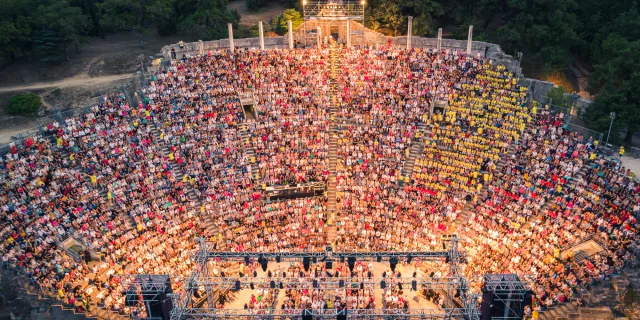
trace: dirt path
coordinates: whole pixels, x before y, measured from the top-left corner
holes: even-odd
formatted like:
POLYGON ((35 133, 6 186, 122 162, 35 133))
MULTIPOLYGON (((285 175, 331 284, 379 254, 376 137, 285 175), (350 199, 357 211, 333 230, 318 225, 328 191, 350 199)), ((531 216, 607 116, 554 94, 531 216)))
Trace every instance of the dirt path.
POLYGON ((122 80, 133 77, 133 74, 122 74, 118 75, 113 75, 97 77, 89 77, 86 75, 81 75, 52 82, 45 82, 19 86, 0 87, 0 92, 6 92, 30 90, 49 88, 59 88, 79 86, 86 86, 122 80))
POLYGON ((256 11, 250 11, 247 7, 246 0, 237 0, 235 1, 230 1, 227 8, 231 10, 236 10, 240 15, 240 24, 248 26, 253 26, 258 24, 258 21, 263 21, 264 25, 269 24, 269 21, 274 17, 283 13, 286 8, 280 1, 274 1, 270 2, 267 6, 256 11))

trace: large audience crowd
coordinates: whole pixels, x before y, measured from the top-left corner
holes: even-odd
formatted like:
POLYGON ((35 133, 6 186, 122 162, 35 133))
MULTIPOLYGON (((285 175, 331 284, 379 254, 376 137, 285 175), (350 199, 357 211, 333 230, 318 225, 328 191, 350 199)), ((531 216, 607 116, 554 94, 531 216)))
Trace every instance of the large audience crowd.
MULTIPOLYGON (((313 182, 327 182, 333 173, 337 183, 335 251, 437 251, 443 234, 457 233, 469 258, 461 272, 471 280, 488 273, 530 274, 535 278, 533 289, 540 304, 549 306, 572 298, 576 288, 605 278, 636 258, 631 250, 640 233, 637 218, 640 213, 640 184, 617 162, 598 156, 597 141, 566 129, 564 115, 551 113, 547 108, 527 102, 527 89, 519 86, 513 74, 487 60, 451 51, 382 49, 339 49, 342 62, 332 93, 328 49, 218 51, 182 57, 152 76, 137 105, 121 93, 108 95, 87 113, 45 126, 41 133, 14 145, 0 159, 0 254, 3 265, 19 268, 32 281, 70 303, 89 296, 97 298, 106 309, 126 313, 121 274, 170 274, 176 293, 194 266, 190 258, 197 237, 206 237, 220 251, 298 252, 325 251, 327 239, 328 196, 272 200, 262 193, 268 187, 313 182), (597 241, 605 250, 585 259, 561 258, 560 252, 586 239, 597 241), (89 251, 74 258, 60 243, 70 236, 99 256, 91 258, 89 251), (329 168, 330 134, 336 134, 338 156, 335 174, 329 168), (237 94, 250 92, 254 102, 253 109, 244 109, 237 94), (413 165, 409 159, 417 143, 418 154, 413 165), (447 105, 446 111, 430 112, 442 103, 447 105), (336 112, 330 112, 332 99, 337 102, 336 112), (210 219, 216 232, 204 227, 210 219), (459 219, 463 211, 470 212, 466 220, 459 219)), ((244 306, 248 309, 339 309, 408 308, 408 300, 399 289, 388 288, 377 302, 373 287, 345 288, 329 292, 312 288, 303 280, 316 275, 362 279, 371 278, 372 266, 361 263, 353 273, 338 262, 332 271, 316 265, 308 272, 295 263, 284 272, 300 275, 301 285, 278 289, 262 288, 244 306), (281 306, 276 306, 280 293, 286 295, 281 306)), ((213 276, 252 276, 256 265, 214 265, 213 276)), ((442 306, 442 298, 431 291, 428 296, 442 306)), ((478 291, 481 282, 472 282, 478 291)))

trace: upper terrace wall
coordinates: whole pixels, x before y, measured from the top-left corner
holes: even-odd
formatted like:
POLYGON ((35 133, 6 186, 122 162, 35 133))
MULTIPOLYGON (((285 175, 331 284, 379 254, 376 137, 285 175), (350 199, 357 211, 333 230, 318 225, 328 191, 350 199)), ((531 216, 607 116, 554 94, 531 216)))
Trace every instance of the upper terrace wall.
MULTIPOLYGON (((181 57, 185 54, 200 53, 201 51, 205 53, 210 50, 216 50, 228 48, 230 47, 230 43, 229 38, 225 39, 210 41, 202 41, 185 43, 181 49, 178 43, 164 46, 161 50, 161 53, 165 59, 170 59, 171 55, 171 48, 175 49, 177 56, 181 57)), ((278 47, 282 48, 288 45, 288 41, 287 37, 264 37, 265 48, 274 48, 278 47)), ((259 38, 244 38, 240 39, 234 39, 234 44, 235 48, 259 48, 259 38)))
MULTIPOLYGON (((168 60, 171 56, 171 48, 175 49, 178 59, 186 54, 206 53, 208 51, 229 48, 229 39, 184 43, 182 48, 177 44, 168 45, 163 47, 161 52, 164 58, 168 60)), ((504 53, 499 45, 480 41, 472 41, 471 49, 473 54, 483 56, 486 50, 487 56, 493 59, 494 63, 503 65, 510 71, 516 73, 521 72, 518 60, 504 53)), ((362 24, 352 21, 351 30, 362 30, 363 37, 352 37, 352 44, 373 46, 380 45, 387 45, 390 39, 392 45, 398 47, 406 46, 407 36, 390 37, 366 28, 362 24)), ((538 100, 546 96, 546 92, 555 86, 552 83, 535 79, 521 77, 521 85, 530 86, 533 100, 538 100)), ((323 31, 327 29, 327 37, 329 28, 326 22, 324 29, 322 27, 322 22, 310 21, 293 32, 294 43, 305 44, 304 32, 316 29, 319 25, 323 31)), ((265 48, 287 48, 289 44, 288 35, 276 37, 264 37, 265 48)), ((459 51, 466 51, 467 40, 443 39, 440 48, 459 51)), ((412 47, 437 48, 437 38, 431 38, 412 36, 412 47)), ((239 48, 259 48, 259 38, 234 39, 234 47, 239 48)), ((346 33, 346 24, 338 25, 340 37, 346 33)), ((311 46, 316 43, 306 43, 311 46)), ((325 37, 325 31, 321 34, 325 37)))

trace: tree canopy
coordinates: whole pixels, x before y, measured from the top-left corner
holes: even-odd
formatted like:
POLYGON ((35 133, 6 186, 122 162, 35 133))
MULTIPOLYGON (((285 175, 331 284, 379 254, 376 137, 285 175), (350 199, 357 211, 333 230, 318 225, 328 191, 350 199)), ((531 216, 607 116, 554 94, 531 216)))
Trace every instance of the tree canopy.
POLYGON ((292 27, 295 31, 303 22, 303 18, 301 13, 294 9, 286 9, 282 15, 276 16, 273 20, 273 30, 277 33, 282 35, 288 32, 288 20, 292 20, 292 27))
POLYGON ((193 40, 211 40, 226 37, 226 23, 237 23, 239 19, 238 13, 227 10, 228 0, 43 0, 2 0, 0 7, 0 65, 14 60, 18 54, 31 60, 35 56, 38 60, 54 62, 68 60, 68 46, 75 44, 77 49, 82 39, 97 36, 104 36, 105 32, 110 33, 126 31, 134 33, 144 47, 145 34, 156 31, 161 35, 182 34, 193 40))

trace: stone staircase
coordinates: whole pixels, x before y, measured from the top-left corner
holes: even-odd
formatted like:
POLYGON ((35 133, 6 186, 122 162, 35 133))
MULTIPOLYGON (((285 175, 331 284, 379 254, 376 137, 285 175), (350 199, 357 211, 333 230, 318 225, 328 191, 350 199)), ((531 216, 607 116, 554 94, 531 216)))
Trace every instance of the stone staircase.
MULTIPOLYGON (((459 225, 466 221, 470 218, 471 214, 471 210, 472 210, 474 206, 473 201, 467 201, 465 205, 458 216, 455 221, 456 224, 459 225)), ((511 157, 514 153, 516 144, 512 143, 507 151, 500 159, 496 165, 496 172, 500 172, 508 162, 511 157)), ((478 200, 483 197, 487 194, 488 187, 484 186, 481 192, 478 196, 478 200)), ((483 174, 484 172, 479 173, 483 174)))
MULTIPOLYGON (((337 156, 338 145, 337 142, 339 131, 336 127, 334 121, 331 121, 330 126, 329 167, 329 171, 327 193, 328 220, 325 229, 327 243, 332 245, 335 240, 337 232, 335 224, 336 217, 340 215, 337 206, 337 182, 336 178, 337 156)), ((338 99, 339 89, 337 83, 337 79, 339 75, 341 65, 340 58, 341 54, 337 46, 334 42, 330 49, 329 67, 330 69, 330 78, 329 82, 330 86, 330 115, 333 120, 338 108, 339 103, 338 99)))
MULTIPOLYGON (((79 300, 72 306, 58 300, 57 296, 53 291, 49 292, 40 290, 35 286, 29 283, 23 275, 3 268, 0 274, 0 286, 2 290, 3 297, 8 300, 3 303, 8 303, 9 311, 7 314, 0 312, 0 319, 36 319, 40 320, 57 319, 71 319, 78 320, 83 319, 100 320, 104 319, 119 320, 130 319, 130 317, 112 312, 106 310, 100 306, 96 297, 100 290, 96 290, 90 295, 92 299, 90 312, 78 311, 78 307, 82 306, 82 302, 79 300)), ((100 272, 106 272, 110 268, 105 268, 100 272)))
MULTIPOLYGON (((73 160, 73 169, 81 173, 86 183, 86 185, 93 189, 97 189, 100 197, 106 201, 108 198, 107 194, 109 190, 98 184, 94 185, 91 180, 90 175, 85 172, 84 168, 82 168, 77 160, 73 160)), ((136 229, 136 224, 133 218, 129 215, 124 213, 115 203, 111 203, 108 209, 112 211, 117 213, 117 216, 121 218, 129 228, 136 229)), ((61 153, 66 159, 70 159, 71 152, 68 149, 61 153)))
POLYGON ((414 138, 411 147, 409 157, 405 160, 402 171, 402 176, 411 176, 414 169, 415 163, 418 157, 420 157, 423 153, 424 148, 424 144, 426 140, 431 140, 430 136, 431 132, 427 125, 423 123, 419 123, 417 129, 418 137, 414 138))
MULTIPOLYGON (((154 125, 150 125, 151 131, 155 141, 159 142, 159 144, 164 155, 169 158, 171 151, 168 145, 162 141, 160 131, 157 123, 154 125)), ((204 205, 201 200, 190 183, 187 182, 183 184, 188 199, 196 204, 196 208, 199 209, 204 205)), ((213 221, 210 214, 206 213, 202 216, 205 226, 206 231, 212 236, 218 234, 218 230, 213 221)), ((176 179, 181 180, 186 175, 183 168, 173 157, 171 169, 176 179)))
MULTIPOLYGON (((555 200, 555 197, 550 197, 540 209, 536 218, 531 218, 524 224, 523 224, 521 228, 528 228, 533 220, 538 220, 551 206, 555 200)), ((577 180, 582 180, 587 172, 589 166, 585 164, 580 169, 570 182, 565 185, 564 189, 575 189, 575 184, 577 180)), ((575 258, 578 262, 585 258, 580 256, 580 254, 576 254, 575 258)))
MULTIPOLYGON (((251 145, 250 141, 251 137, 244 123, 239 130, 239 136, 244 146, 245 153, 248 158, 252 158, 256 159, 257 155, 254 148, 251 145)), ((258 165, 256 160, 256 162, 251 164, 251 173, 252 179, 257 180, 260 178, 258 165)), ((259 189, 259 183, 256 183, 255 187, 259 189)))

